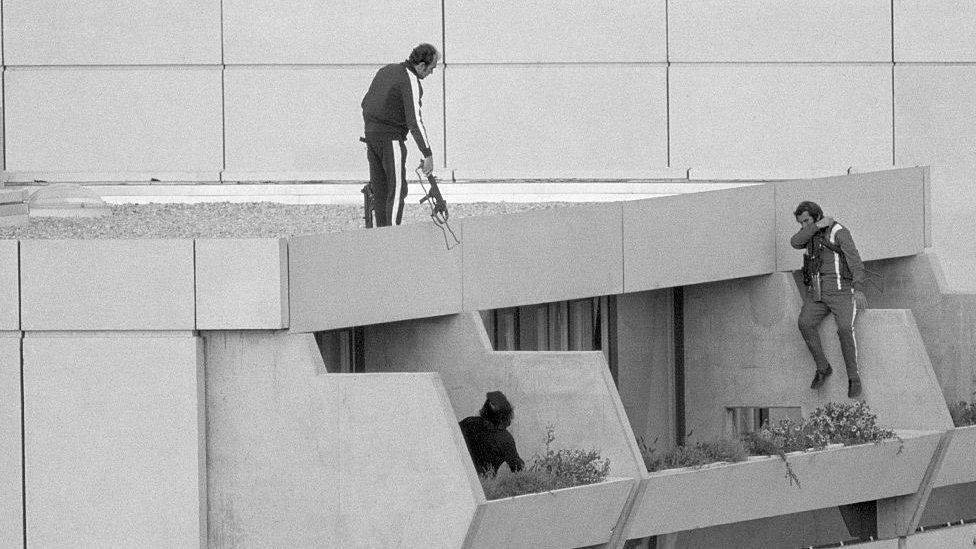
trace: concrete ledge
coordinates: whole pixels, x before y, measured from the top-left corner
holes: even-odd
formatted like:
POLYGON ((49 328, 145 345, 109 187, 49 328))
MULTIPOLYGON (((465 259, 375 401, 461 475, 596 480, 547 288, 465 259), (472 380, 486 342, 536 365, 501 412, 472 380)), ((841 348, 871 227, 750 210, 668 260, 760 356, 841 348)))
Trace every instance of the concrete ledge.
MULTIPOLYGON (((306 332, 455 313, 461 310, 461 264, 462 246, 447 250, 441 230, 431 223, 405 225, 311 236, 292 237, 289 241, 289 279, 290 327, 293 332, 306 332)), ((453 228, 463 242, 462 223, 453 228)))
POLYGON ((463 289, 464 293, 463 308, 468 311, 623 293, 623 276, 620 203, 566 208, 557 208, 518 214, 463 219, 463 289))
POLYGON ((20 245, 22 291, 21 296, 23 330, 194 330, 193 242, 189 240, 23 240, 20 245))
POLYGON ((204 403, 204 361, 199 338, 28 338, 24 339, 24 404, 27 536, 31 544, 39 547, 206 546, 206 509, 207 505, 204 403))
POLYGON ((976 482, 976 465, 974 465, 974 455, 976 455, 976 426, 970 426, 956 428, 950 445, 934 483, 933 487, 939 487, 957 484, 976 482))
POLYGON ((20 330, 20 271, 18 241, 14 240, 0 240, 0 330, 20 330))
POLYGON ((287 246, 285 239, 197 239, 195 246, 196 327, 201 330, 268 329, 287 328, 289 316, 287 246))
POLYGON ((962 548, 976 545, 976 523, 942 528, 916 533, 906 538, 905 549, 929 549, 962 548))
POLYGON ((481 503, 464 544, 465 549, 486 548, 549 548, 556 549, 600 545, 608 542, 635 480, 617 478, 596 484, 488 501, 481 503))
POLYGON ((0 547, 23 547, 23 542, 22 438, 21 423, 21 347, 20 332, 0 332, 0 442, 0 490, 0 547))
POLYGON ((625 292, 632 292, 768 273, 775 271, 774 253, 774 224, 769 214, 773 207, 773 187, 764 185, 623 203, 624 276, 625 292))
POLYGON ((693 469, 655 472, 643 481, 642 494, 628 521, 626 538, 630 539, 749 520, 769 516, 787 514, 851 503, 908 494, 916 492, 941 437, 940 433, 904 432, 903 443, 897 440, 811 452, 792 453, 787 455, 790 465, 800 481, 801 488, 789 483, 784 462, 776 456, 752 461, 693 469), (708 501, 702 499, 702 494, 708 494, 708 501))

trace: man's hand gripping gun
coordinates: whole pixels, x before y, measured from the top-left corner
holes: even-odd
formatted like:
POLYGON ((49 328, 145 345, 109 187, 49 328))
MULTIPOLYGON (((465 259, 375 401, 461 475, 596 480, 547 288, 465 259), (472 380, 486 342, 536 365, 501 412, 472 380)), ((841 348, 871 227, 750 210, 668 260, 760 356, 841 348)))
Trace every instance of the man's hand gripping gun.
POLYGON ((426 177, 430 186, 429 190, 422 185, 424 176, 421 170, 423 163, 415 170, 422 187, 425 191, 425 195, 420 201, 421 204, 429 201, 431 208, 431 217, 434 222, 443 232, 447 249, 450 250, 460 242, 448 223, 449 215, 446 201, 443 197, 439 189, 436 178, 433 173, 427 174, 426 177), (453 245, 448 241, 447 234, 449 231, 454 242, 453 245))

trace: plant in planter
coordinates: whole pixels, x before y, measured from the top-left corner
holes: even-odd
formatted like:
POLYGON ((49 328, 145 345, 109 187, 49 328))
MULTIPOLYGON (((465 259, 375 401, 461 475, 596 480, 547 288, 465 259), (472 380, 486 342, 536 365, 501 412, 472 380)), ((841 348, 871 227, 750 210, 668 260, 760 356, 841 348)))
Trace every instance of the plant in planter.
POLYGON ((949 411, 955 427, 963 427, 972 425, 976 425, 976 401, 972 402, 959 401, 955 404, 949 405, 949 411))
POLYGON ((646 467, 649 472, 682 467, 700 467, 711 463, 744 461, 748 455, 745 445, 741 441, 735 440, 717 439, 697 442, 692 445, 677 446, 659 454, 655 447, 647 444, 642 438, 637 442, 646 467))
POLYGON ((852 403, 829 403, 816 409, 804 420, 796 421, 785 419, 773 425, 766 424, 756 432, 747 434, 745 440, 751 454, 756 455, 774 455, 783 459, 787 469, 786 477, 800 488, 799 479, 792 470, 786 455, 787 452, 817 450, 825 448, 829 444, 851 445, 869 443, 878 443, 890 439, 900 439, 892 430, 882 428, 877 425, 877 417, 864 402, 857 401, 852 403))
POLYGON ((601 458, 599 450, 563 449, 556 450, 552 447, 555 440, 554 429, 551 425, 546 427, 545 451, 534 455, 522 471, 484 475, 480 477, 486 498, 490 500, 596 483, 604 481, 610 473, 610 461, 606 458, 601 458))

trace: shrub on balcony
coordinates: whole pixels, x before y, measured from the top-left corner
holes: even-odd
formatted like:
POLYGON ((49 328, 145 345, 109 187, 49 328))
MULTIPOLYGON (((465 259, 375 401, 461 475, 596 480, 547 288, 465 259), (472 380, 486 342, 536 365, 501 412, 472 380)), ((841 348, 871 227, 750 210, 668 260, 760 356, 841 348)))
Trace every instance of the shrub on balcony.
POLYGON ((552 447, 555 439, 553 426, 548 426, 546 432, 544 452, 534 454, 521 472, 501 472, 496 475, 481 475, 480 479, 486 498, 491 500, 602 482, 610 473, 610 460, 602 457, 597 449, 586 450, 565 448, 557 450, 552 447))
POLYGON ((964 401, 960 401, 949 406, 949 411, 955 427, 963 427, 972 425, 976 425, 976 401, 968 403, 964 401))
POLYGON ((741 441, 735 440, 717 439, 697 442, 692 445, 678 446, 660 453, 651 445, 646 444, 642 438, 638 444, 646 467, 649 472, 682 467, 700 467, 711 463, 744 461, 748 454, 745 446, 741 441))

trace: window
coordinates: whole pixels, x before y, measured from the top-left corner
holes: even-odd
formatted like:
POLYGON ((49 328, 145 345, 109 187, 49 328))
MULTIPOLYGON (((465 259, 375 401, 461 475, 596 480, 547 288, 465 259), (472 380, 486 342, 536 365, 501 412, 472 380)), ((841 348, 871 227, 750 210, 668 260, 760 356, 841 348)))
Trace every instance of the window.
POLYGON ((315 332, 315 338, 328 373, 360 373, 365 371, 364 332, 363 326, 345 329, 320 332, 315 332))
POLYGON ((498 351, 575 351, 606 350, 609 328, 608 304, 612 298, 596 297, 575 300, 482 311, 482 316, 493 348, 498 351))
POLYGON ((787 418, 797 421, 802 418, 800 407, 728 407, 726 411, 726 437, 731 438, 736 438, 747 433, 759 430, 765 422, 774 423, 787 418))

